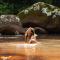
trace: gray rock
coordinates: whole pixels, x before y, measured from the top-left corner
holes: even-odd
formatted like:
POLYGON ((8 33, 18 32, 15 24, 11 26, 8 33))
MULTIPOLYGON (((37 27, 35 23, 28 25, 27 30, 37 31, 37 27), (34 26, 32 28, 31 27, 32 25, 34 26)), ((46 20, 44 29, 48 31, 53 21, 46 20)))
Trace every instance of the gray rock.
POLYGON ((19 18, 20 17, 18 17, 15 15, 1 15, 0 18, 0 33, 4 35, 9 35, 10 33, 10 35, 14 34, 19 35, 20 33, 24 33, 24 28, 23 30, 21 22, 19 18))

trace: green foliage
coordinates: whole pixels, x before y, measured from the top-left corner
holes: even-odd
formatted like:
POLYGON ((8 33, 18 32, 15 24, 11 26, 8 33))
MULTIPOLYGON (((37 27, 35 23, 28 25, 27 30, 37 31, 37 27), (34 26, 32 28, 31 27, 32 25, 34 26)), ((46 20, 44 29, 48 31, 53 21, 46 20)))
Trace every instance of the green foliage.
POLYGON ((37 2, 41 2, 39 1, 47 3, 52 4, 52 1, 54 0, 0 0, 0 14, 16 14, 20 11, 28 7, 37 2))
POLYGON ((0 14, 7 14, 12 13, 12 12, 8 3, 2 3, 4 4, 0 4, 0 14))
POLYGON ((40 0, 43 2, 50 4, 52 4, 53 0, 40 0))

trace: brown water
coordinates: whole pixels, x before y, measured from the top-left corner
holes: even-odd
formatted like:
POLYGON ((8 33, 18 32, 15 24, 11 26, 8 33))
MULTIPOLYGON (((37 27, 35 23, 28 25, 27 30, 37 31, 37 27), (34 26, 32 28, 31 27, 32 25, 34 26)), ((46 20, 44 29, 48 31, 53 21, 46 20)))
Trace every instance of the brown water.
POLYGON ((38 39, 38 42, 34 44, 30 44, 26 43, 23 41, 19 41, 19 40, 14 42, 10 41, 11 42, 4 42, 0 43, 0 60, 60 60, 60 39, 55 37, 54 39, 53 37, 51 38, 38 39))

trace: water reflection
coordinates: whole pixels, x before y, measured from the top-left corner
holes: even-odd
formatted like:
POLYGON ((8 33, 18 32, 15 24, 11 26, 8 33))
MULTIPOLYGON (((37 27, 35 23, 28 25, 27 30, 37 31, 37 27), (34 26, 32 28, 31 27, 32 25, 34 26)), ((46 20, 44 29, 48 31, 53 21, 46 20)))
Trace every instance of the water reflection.
MULTIPOLYGON (((37 56, 34 56, 36 52, 36 44, 12 44, 16 47, 11 46, 10 48, 6 46, 4 48, 2 48, 3 51, 1 52, 4 53, 0 55, 0 58, 1 60, 34 60, 35 57, 37 56), (11 47, 13 47, 13 49, 12 50, 15 50, 13 52, 11 51, 11 47), (12 52, 12 53, 10 54, 10 52, 12 52), (9 51, 10 50, 10 52, 9 51), (14 52, 15 51, 15 52, 14 52)), ((8 44, 7 44, 8 45, 8 44)))
POLYGON ((1 56, 1 59, 4 60, 8 60, 13 56, 1 56))
POLYGON ((34 57, 30 56, 1 56, 0 59, 1 60, 42 60, 41 57, 37 56, 32 56, 34 57), (28 57, 28 59, 26 58, 28 57))

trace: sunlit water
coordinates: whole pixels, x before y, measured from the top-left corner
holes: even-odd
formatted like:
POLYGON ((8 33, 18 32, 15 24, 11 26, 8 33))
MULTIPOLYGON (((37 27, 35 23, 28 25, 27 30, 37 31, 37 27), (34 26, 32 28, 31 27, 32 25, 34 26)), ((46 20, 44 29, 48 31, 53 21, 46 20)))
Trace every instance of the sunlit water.
POLYGON ((1 56, 1 59, 4 60, 8 60, 13 56, 1 56))
MULTIPOLYGON (((8 43, 4 44, 6 43, 2 43, 2 45, 3 47, 0 46, 1 50, 2 48, 2 52, 3 54, 1 55, 5 55, 7 56, 1 56, 0 58, 3 60, 10 60, 11 56, 8 55, 6 55, 8 51, 9 49, 14 51, 16 51, 12 53, 18 54, 20 52, 23 54, 25 54, 26 58, 25 60, 33 60, 33 56, 34 58, 33 54, 34 56, 36 51, 36 45, 38 44, 26 44, 28 43, 22 44, 23 43, 19 44, 11 43, 10 44, 8 43), (14 47, 13 48, 13 46, 14 46, 14 47)), ((24 58, 24 57, 23 56, 23 58, 24 58)))

